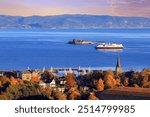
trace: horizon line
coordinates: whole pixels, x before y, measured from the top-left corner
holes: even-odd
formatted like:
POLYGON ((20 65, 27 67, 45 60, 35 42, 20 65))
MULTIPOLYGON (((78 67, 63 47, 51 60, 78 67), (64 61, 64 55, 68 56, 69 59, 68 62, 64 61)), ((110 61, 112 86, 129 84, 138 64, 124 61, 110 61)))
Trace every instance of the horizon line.
POLYGON ((26 15, 28 16, 24 15, 12 15, 4 14, 0 14, 0 16, 6 16, 19 17, 28 17, 37 16, 41 17, 52 16, 57 16, 70 15, 85 15, 98 16, 104 16, 117 17, 132 17, 139 18, 137 17, 142 18, 150 18, 150 17, 140 16, 132 16, 118 15, 106 15, 108 14, 104 15, 106 14, 101 15, 97 14, 62 14, 48 15, 33 15, 35 14, 31 15, 26 15))

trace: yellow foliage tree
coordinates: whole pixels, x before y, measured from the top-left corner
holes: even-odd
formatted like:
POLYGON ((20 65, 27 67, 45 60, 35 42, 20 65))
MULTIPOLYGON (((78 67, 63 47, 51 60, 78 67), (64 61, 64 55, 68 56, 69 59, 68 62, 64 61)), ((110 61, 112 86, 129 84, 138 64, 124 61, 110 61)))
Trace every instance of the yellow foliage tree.
POLYGON ((105 78, 105 84, 106 88, 114 88, 112 87, 116 86, 116 81, 113 77, 112 75, 107 75, 105 78))
POLYGON ((111 75, 113 78, 114 76, 114 72, 111 70, 109 70, 105 72, 104 75, 104 76, 111 75))
POLYGON ((104 89, 104 81, 101 79, 99 79, 97 83, 97 90, 99 91, 103 91, 104 89))

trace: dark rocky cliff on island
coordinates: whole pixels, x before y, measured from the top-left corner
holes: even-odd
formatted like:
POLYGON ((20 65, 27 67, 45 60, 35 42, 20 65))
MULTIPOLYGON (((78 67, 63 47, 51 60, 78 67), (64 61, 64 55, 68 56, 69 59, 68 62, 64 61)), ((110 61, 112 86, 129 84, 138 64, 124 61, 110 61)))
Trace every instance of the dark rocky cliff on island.
POLYGON ((59 29, 73 29, 77 28, 78 29, 82 29, 87 28, 85 29, 92 28, 150 28, 150 18, 138 17, 127 17, 113 16, 109 16, 91 15, 63 15, 45 16, 30 16, 26 17, 20 16, 12 16, 0 15, 0 28, 40 28, 59 29))

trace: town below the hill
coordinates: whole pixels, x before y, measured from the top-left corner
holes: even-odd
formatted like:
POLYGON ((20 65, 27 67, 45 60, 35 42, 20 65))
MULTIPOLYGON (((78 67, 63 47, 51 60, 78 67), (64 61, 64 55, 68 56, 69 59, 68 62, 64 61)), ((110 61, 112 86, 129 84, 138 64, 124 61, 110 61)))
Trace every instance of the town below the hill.
POLYGON ((148 68, 141 71, 121 71, 120 58, 118 57, 116 68, 115 70, 90 70, 80 68, 76 69, 68 68, 70 69, 57 69, 51 68, 51 69, 31 70, 30 69, 22 71, 0 71, 0 100, 26 100, 30 99, 37 100, 41 99, 42 100, 82 100, 115 99, 128 99, 126 100, 134 99, 132 100, 139 99, 150 99, 150 69, 148 68), (61 75, 58 75, 58 72, 61 72, 61 75))

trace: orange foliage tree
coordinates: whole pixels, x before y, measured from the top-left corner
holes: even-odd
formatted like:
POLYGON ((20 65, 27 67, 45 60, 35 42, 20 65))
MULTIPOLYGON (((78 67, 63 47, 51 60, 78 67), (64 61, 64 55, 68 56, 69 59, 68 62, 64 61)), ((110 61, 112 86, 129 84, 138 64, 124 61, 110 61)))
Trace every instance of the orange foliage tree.
POLYGON ((0 87, 2 87, 2 82, 0 80, 0 87))
POLYGON ((90 100, 98 100, 98 99, 93 92, 91 92, 88 98, 90 100))
POLYGON ((112 87, 116 86, 116 80, 114 78, 114 74, 112 70, 109 70, 105 72, 104 77, 105 87, 108 88, 114 88, 112 87))
POLYGON ((53 91, 53 95, 54 99, 62 100, 66 100, 66 95, 61 92, 57 89, 56 91, 53 91))
POLYGON ((39 75, 37 74, 33 75, 32 74, 31 81, 29 82, 33 83, 37 83, 39 80, 39 75))
POLYGON ((101 79, 99 79, 97 83, 97 87, 96 87, 98 91, 103 91, 104 89, 104 81, 101 79))
POLYGON ((76 82, 75 83, 75 78, 73 73, 69 73, 66 78, 66 85, 69 86, 74 86, 76 82))
POLYGON ((23 80, 22 80, 19 78, 15 79, 17 80, 18 84, 22 85, 23 84, 23 80))
POLYGON ((0 80, 2 84, 3 85, 7 83, 10 83, 10 79, 5 76, 2 76, 0 79, 0 80))
POLYGON ((105 82, 106 88, 114 88, 112 87, 116 86, 116 80, 111 76, 109 76, 105 82))
POLYGON ((11 75, 10 79, 10 83, 11 85, 15 85, 18 84, 17 80, 13 77, 11 75))
POLYGON ((72 100, 79 99, 81 95, 77 89, 76 87, 72 87, 72 89, 71 87, 67 94, 69 95, 69 99, 72 100))

